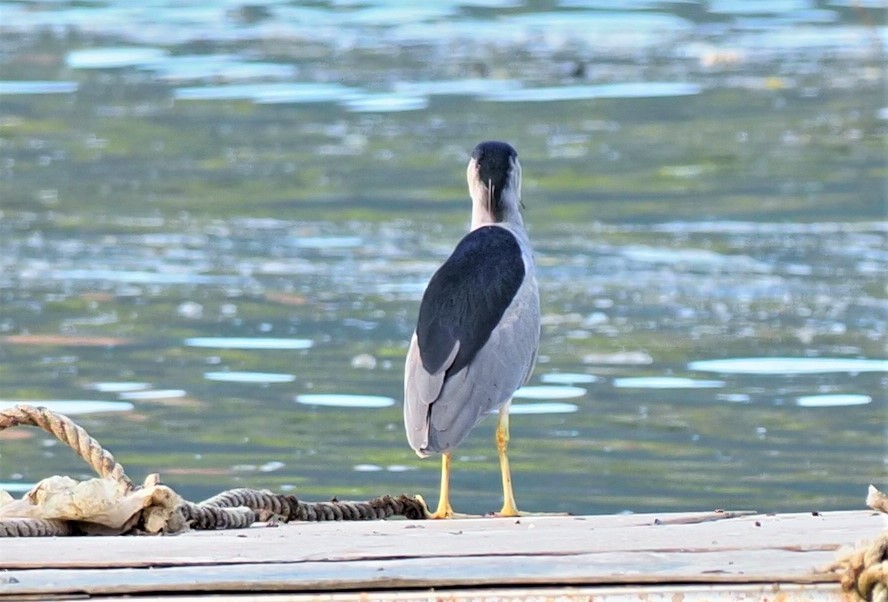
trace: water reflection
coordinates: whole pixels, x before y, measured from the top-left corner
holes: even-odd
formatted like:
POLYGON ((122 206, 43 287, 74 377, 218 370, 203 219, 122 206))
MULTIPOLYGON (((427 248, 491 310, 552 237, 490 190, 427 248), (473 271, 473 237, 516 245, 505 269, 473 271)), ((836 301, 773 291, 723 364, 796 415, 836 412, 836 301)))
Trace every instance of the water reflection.
POLYGON ((313 341, 306 339, 299 339, 230 337, 193 337, 185 340, 184 344, 189 347, 228 349, 291 350, 299 350, 310 349, 313 345, 313 341))
POLYGON ((803 396, 796 399, 796 404, 801 407, 817 408, 826 407, 841 407, 871 404, 872 398, 867 395, 841 394, 833 394, 831 395, 819 395, 803 396))
POLYGON ((42 399, 32 400, 23 399, 14 401, 8 400, 0 400, 0 410, 9 409, 17 405, 23 404, 42 407, 57 413, 69 416, 98 413, 117 412, 127 412, 134 409, 133 404, 126 402, 114 402, 98 400, 46 400, 42 399))
POLYGON ((859 373, 864 372, 888 372, 888 360, 876 360, 857 358, 838 358, 820 357, 800 358, 778 357, 761 357, 759 358, 742 358, 715 360, 704 360, 691 362, 688 366, 690 370, 717 372, 725 374, 791 375, 802 374, 813 374, 837 372, 859 373))
POLYGON ((524 399, 567 399, 576 397, 580 397, 586 394, 586 389, 574 386, 523 386, 515 393, 514 397, 524 399))
POLYGON ((94 48, 70 52, 66 58, 66 64, 70 67, 76 69, 102 69, 143 66, 158 62, 168 54, 164 49, 143 47, 108 47, 104 48, 94 48))
POLYGON ((229 372, 204 372, 204 378, 208 380, 222 382, 253 383, 261 384, 282 383, 294 382, 295 376, 291 374, 282 374, 238 371, 231 371, 229 372))
POLYGON ((541 380, 543 383, 572 385, 577 384, 588 384, 596 382, 600 379, 597 376, 589 374, 567 373, 550 373, 541 375, 541 380))
POLYGON ((186 397, 187 391, 180 389, 151 389, 139 391, 128 391, 119 393, 119 398, 133 401, 147 401, 166 400, 186 397))
POLYGON ((578 411, 578 406, 574 404, 555 402, 549 402, 545 403, 533 403, 529 404, 521 403, 516 403, 511 406, 510 414, 515 415, 557 414, 573 413, 578 411))
POLYGON ((697 389, 720 388, 725 386, 724 381, 712 380, 700 380, 688 378, 676 377, 652 376, 650 377, 631 377, 617 378, 613 380, 613 386, 619 388, 665 389, 697 389))
POLYGON ((353 408, 383 408, 395 405, 395 400, 391 398, 380 396, 363 395, 353 394, 302 394, 296 396, 295 400, 298 404, 328 407, 353 408))
POLYGON ((189 87, 177 88, 174 93, 177 100, 249 100, 260 103, 316 103, 344 100, 355 97, 359 91, 336 84, 294 83, 256 83, 254 84, 236 84, 213 86, 189 87))
POLYGON ((107 393, 119 393, 137 391, 148 389, 151 385, 149 383, 139 382, 98 382, 96 383, 89 383, 85 385, 85 388, 107 393))
POLYGON ((78 88, 77 82, 53 81, 29 81, 19 80, 17 81, 0 81, 0 96, 17 95, 58 94, 70 94, 76 92, 78 88))
POLYGON ((428 105, 428 100, 425 96, 394 93, 387 94, 358 94, 344 100, 343 105, 350 110, 357 112, 388 112, 411 111, 425 109, 428 105))
POLYGON ((543 102, 608 98, 612 99, 643 98, 650 98, 695 95, 701 93, 701 87, 697 84, 674 82, 625 82, 625 83, 594 86, 569 86, 506 90, 497 88, 493 91, 480 95, 483 100, 498 102, 543 102))

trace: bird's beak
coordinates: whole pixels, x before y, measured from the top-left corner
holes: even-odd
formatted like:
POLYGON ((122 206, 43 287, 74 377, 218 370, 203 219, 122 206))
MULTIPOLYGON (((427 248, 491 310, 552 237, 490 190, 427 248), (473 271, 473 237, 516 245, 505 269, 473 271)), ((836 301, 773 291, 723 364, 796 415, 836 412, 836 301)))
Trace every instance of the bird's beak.
POLYGON ((494 211, 493 203, 494 201, 494 186, 492 180, 489 180, 487 184, 487 209, 489 214, 493 215, 494 211))

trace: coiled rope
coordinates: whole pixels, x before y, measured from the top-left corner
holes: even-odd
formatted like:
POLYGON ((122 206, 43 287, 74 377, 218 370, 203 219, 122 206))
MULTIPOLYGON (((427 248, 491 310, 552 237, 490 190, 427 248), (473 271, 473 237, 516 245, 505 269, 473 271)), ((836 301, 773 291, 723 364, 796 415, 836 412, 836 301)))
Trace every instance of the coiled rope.
MULTIPOLYGON (((402 516, 409 519, 425 519, 428 512, 422 499, 406 496, 382 496, 366 501, 305 502, 292 495, 276 494, 270 491, 239 488, 223 492, 199 503, 182 500, 162 531, 175 532, 188 528, 201 530, 245 528, 256 522, 270 521, 349 521, 382 519, 394 516, 402 516)), ((113 481, 122 495, 138 490, 114 457, 83 429, 66 416, 52 412, 44 407, 18 405, 0 412, 0 431, 16 426, 24 425, 42 428, 70 447, 102 477, 113 481)), ((76 535, 82 532, 76 522, 52 519, 18 518, 0 519, 0 537, 30 537, 76 535)), ((144 487, 155 485, 159 482, 155 474, 146 479, 144 487)), ((145 532, 137 526, 130 533, 145 532)))
POLYGON ((26 518, 14 518, 8 519, 0 520, 0 538, 5 537, 43 537, 66 536, 74 534, 74 530, 69 525, 66 521, 57 520, 26 518))
MULTIPOLYGON (((828 572, 838 573, 843 590, 867 602, 888 602, 888 529, 879 534, 873 541, 863 542, 855 549, 843 551, 838 561, 827 568, 828 572)), ((888 497, 871 484, 866 501, 868 506, 880 512, 888 514, 888 497)))
POLYGON ((398 497, 382 496, 365 502, 339 501, 305 503, 292 495, 276 494, 269 491, 240 488, 223 492, 198 504, 186 501, 180 508, 186 521, 195 529, 219 529, 244 528, 252 523, 275 519, 283 522, 298 521, 312 522, 331 521, 352 521, 382 519, 397 515, 412 519, 425 519, 424 506, 414 498, 403 495, 398 497))

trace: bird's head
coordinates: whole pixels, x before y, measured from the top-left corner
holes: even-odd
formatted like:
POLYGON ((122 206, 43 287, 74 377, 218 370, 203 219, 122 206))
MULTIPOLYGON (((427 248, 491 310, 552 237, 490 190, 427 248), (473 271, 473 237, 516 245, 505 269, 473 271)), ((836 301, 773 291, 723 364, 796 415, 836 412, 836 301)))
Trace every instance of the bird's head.
POLYGON ((496 141, 486 141, 477 145, 473 151, 467 169, 467 180, 473 203, 473 229, 485 223, 495 223, 507 221, 516 221, 520 223, 521 193, 521 169, 516 150, 508 143, 496 141))

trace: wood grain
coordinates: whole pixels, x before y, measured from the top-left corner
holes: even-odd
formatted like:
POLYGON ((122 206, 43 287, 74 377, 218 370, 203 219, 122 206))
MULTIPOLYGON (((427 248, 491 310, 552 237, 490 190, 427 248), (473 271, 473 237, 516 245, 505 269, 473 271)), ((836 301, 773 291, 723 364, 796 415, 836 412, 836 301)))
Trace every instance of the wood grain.
POLYGON ((873 536, 886 527, 883 517, 869 511, 731 516, 723 513, 697 513, 431 521, 398 520, 342 523, 305 523, 219 532, 194 532, 172 537, 9 539, 0 542, 0 597, 180 593, 312 592, 359 591, 396 592, 411 588, 447 588, 623 586, 686 588, 691 585, 739 586, 744 584, 829 585, 838 594, 836 576, 816 570, 832 563, 839 548, 873 536))

